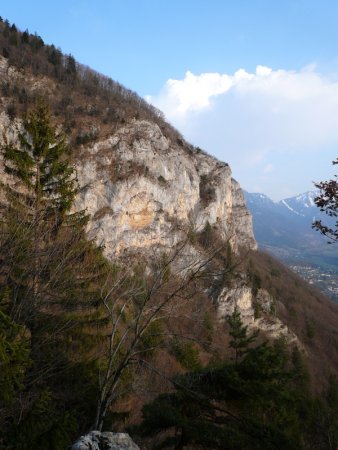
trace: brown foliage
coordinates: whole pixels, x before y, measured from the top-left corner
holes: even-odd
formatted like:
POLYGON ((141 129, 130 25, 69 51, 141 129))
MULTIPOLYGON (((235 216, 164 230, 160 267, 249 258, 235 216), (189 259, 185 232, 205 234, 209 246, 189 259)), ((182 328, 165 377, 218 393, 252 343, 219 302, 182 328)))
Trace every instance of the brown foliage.
POLYGON ((81 145, 81 139, 76 140, 75 123, 81 127, 83 134, 90 133, 90 127, 99 122, 101 130, 95 138, 104 137, 131 119, 150 120, 158 124, 164 134, 174 142, 180 143, 185 150, 192 152, 191 147, 184 140, 177 130, 165 121, 162 112, 157 109, 135 93, 108 77, 98 73, 88 67, 77 62, 72 55, 65 55, 53 45, 46 45, 38 35, 32 35, 28 31, 22 32, 10 26, 4 22, 0 22, 0 49, 3 56, 7 59, 9 64, 15 67, 22 76, 15 77, 10 84, 4 80, 0 86, 3 96, 12 98, 11 114, 21 116, 34 103, 37 96, 47 96, 50 103, 52 115, 57 115, 76 145, 81 145))
POLYGON ((276 300, 276 314, 298 337, 305 347, 312 374, 312 378, 315 388, 320 389, 330 373, 338 374, 338 305, 328 298, 317 289, 302 279, 296 274, 271 256, 263 252, 256 251, 250 253, 246 264, 249 269, 259 276, 262 288, 268 290, 276 300))

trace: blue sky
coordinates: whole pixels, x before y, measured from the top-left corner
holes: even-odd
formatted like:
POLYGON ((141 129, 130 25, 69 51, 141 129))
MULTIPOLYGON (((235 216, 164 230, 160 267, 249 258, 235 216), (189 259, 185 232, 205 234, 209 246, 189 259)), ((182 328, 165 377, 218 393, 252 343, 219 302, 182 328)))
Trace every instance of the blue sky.
POLYGON ((77 60, 109 76, 144 96, 164 111, 168 119, 192 142, 230 164, 235 178, 249 191, 261 191, 275 199, 291 196, 312 188, 312 182, 330 177, 334 174, 330 163, 338 153, 338 1, 320 1, 224 0, 95 0, 61 0, 57 2, 1 0, 0 15, 24 30, 35 31, 46 41, 61 48, 63 52, 73 54, 77 60))

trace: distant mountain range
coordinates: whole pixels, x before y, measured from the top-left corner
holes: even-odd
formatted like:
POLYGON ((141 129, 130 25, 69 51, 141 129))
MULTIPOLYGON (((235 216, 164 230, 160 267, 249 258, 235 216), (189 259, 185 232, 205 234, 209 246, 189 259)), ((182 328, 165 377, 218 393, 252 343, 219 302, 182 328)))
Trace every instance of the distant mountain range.
MULTIPOLYGON (((305 267, 311 266, 319 270, 317 278, 321 281, 323 273, 338 274, 338 249, 336 245, 329 245, 327 239, 317 231, 312 228, 313 221, 322 219, 325 224, 329 224, 331 219, 319 210, 313 199, 319 194, 313 190, 305 193, 276 202, 265 195, 260 193, 251 193, 245 192, 246 203, 253 217, 253 226, 256 239, 260 248, 273 254, 290 266, 302 273, 305 267)), ((315 279, 314 283, 318 285, 315 279)))

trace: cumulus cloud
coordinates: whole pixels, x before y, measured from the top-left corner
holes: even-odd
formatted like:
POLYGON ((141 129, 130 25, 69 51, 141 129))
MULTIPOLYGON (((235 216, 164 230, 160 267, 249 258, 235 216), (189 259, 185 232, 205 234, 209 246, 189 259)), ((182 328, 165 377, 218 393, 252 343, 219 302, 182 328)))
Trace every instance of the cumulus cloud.
POLYGON ((328 166, 338 147, 338 82, 317 72, 316 66, 312 64, 299 71, 275 70, 259 65, 253 74, 241 68, 233 74, 205 73, 197 75, 188 71, 182 80, 169 79, 157 95, 147 96, 148 100, 164 112, 168 120, 180 130, 187 139, 223 160, 229 162, 233 169, 235 175, 248 189, 261 184, 266 192, 274 197, 279 197, 311 188, 311 182, 322 178, 325 174, 319 170, 320 165, 324 170, 325 165, 318 162, 320 158, 328 166), (304 168, 305 173, 299 174, 300 165, 304 168), (297 177, 298 169, 298 182, 292 179, 297 177), (276 173, 280 173, 280 178, 276 177, 276 173))

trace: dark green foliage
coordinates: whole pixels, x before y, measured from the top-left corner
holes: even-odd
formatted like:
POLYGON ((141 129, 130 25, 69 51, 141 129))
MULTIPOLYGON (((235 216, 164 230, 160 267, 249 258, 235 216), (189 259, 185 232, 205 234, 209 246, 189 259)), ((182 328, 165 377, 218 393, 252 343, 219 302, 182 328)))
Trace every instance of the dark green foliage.
POLYGON ((16 117, 16 108, 14 104, 12 103, 7 106, 6 111, 11 121, 12 120, 16 117))
POLYGON ((35 213, 34 208, 45 209, 44 214, 51 214, 56 213, 62 215, 70 209, 76 193, 76 183, 74 171, 63 158, 66 151, 65 137, 57 132, 55 127, 51 123, 48 108, 41 103, 34 112, 29 113, 24 123, 25 132, 19 134, 20 146, 8 144, 3 147, 5 162, 5 172, 19 179, 23 186, 30 191, 28 195, 21 195, 19 200, 24 201, 24 206, 30 217, 35 213))
POLYGON ((3 47, 2 53, 3 57, 8 58, 10 57, 10 53, 8 49, 9 48, 3 47))
POLYGON ((17 180, 16 190, 8 186, 3 186, 7 199, 1 224, 2 228, 0 239, 2 263, 1 272, 4 282, 0 288, 6 290, 12 318, 28 326, 31 333, 38 316, 45 314, 46 304, 58 304, 58 299, 70 304, 74 297, 79 283, 74 282, 77 278, 75 270, 85 263, 86 254, 90 249, 91 244, 84 241, 84 228, 87 218, 83 212, 69 214, 77 188, 74 171, 64 158, 66 150, 65 139, 62 135, 58 135, 55 128, 51 124, 46 106, 39 106, 34 112, 30 113, 24 123, 25 131, 19 134, 19 146, 8 143, 2 148, 5 161, 5 171, 17 180), (58 289, 61 283, 63 289, 58 289))
POLYGON ((258 332, 253 333, 252 335, 248 336, 247 331, 248 327, 243 324, 240 313, 236 307, 232 315, 228 319, 230 330, 230 335, 232 339, 230 341, 230 346, 234 351, 234 359, 236 364, 242 356, 246 354, 249 350, 249 345, 257 338, 258 332))
POLYGON ((257 273, 250 267, 249 271, 248 272, 248 276, 251 283, 252 292, 255 297, 262 285, 262 281, 260 275, 257 273))
POLYGON ((253 339, 247 337, 246 330, 235 310, 231 323, 231 332, 237 348, 237 341, 241 341, 241 359, 233 363, 227 362, 220 365, 178 376, 173 381, 175 392, 161 395, 143 408, 143 423, 133 430, 141 436, 162 436, 161 443, 155 448, 173 448, 177 449, 190 448, 245 450, 292 449, 296 450, 313 448, 324 449, 336 449, 337 437, 337 406, 338 392, 336 379, 331 379, 326 402, 310 397, 308 372, 298 350, 294 350, 291 358, 283 341, 276 341, 274 345, 264 343, 253 347, 253 339))
POLYGON ((25 88, 22 88, 19 93, 18 96, 19 103, 24 104, 28 103, 28 99, 29 99, 27 92, 25 88))
POLYGON ((70 412, 59 410, 50 391, 47 389, 39 392, 27 415, 17 424, 13 425, 7 437, 6 449, 11 450, 29 450, 33 449, 56 450, 64 450, 71 441, 72 434, 79 427, 75 419, 70 412))
POLYGON ((203 319, 203 326, 205 330, 206 334, 206 345, 205 343, 206 348, 209 348, 212 342, 214 331, 214 325, 213 321, 208 312, 205 312, 203 319))
POLYGON ((182 367, 188 370, 197 370, 201 368, 201 364, 199 358, 199 352, 197 346, 193 343, 189 341, 186 341, 182 339, 174 339, 172 345, 172 354, 176 357, 177 361, 181 364, 182 367))
POLYGON ((160 174, 157 179, 160 184, 162 185, 166 185, 167 182, 165 178, 161 175, 160 174))
POLYGON ((164 325, 161 320, 156 320, 151 323, 145 332, 141 337, 139 347, 140 347, 139 351, 145 353, 143 354, 147 356, 153 353, 163 342, 164 325))
MULTIPOLYGON (((182 448, 186 445, 196 445, 204 448, 227 449, 298 449, 302 448, 299 438, 299 423, 297 423, 297 402, 294 398, 294 393, 288 382, 291 376, 290 372, 285 369, 286 357, 282 349, 264 345, 251 352, 237 365, 226 364, 219 368, 206 370, 178 377, 175 381, 176 392, 169 394, 165 394, 159 397, 151 404, 144 407, 143 411, 144 421, 139 430, 143 435, 153 435, 166 430, 175 429, 175 434, 170 436, 171 443, 177 448, 182 448)), ((164 448, 168 442, 164 442, 159 448, 164 448)))
POLYGON ((48 53, 48 61, 55 66, 57 66, 61 64, 62 62, 62 53, 52 45, 51 46, 48 53))
POLYGON ((167 437, 158 448, 168 448, 182 449, 187 445, 200 448, 249 450, 254 449, 304 449, 301 437, 301 425, 300 408, 301 402, 295 369, 289 366, 287 352, 282 342, 272 346, 265 344, 247 350, 242 360, 236 364, 226 363, 216 368, 211 368, 177 377, 174 381, 175 392, 161 395, 150 404, 143 408, 144 421, 137 431, 143 435, 155 435, 164 431, 174 430, 174 433, 166 433, 167 437))
POLYGON ((29 42, 29 33, 27 29, 21 34, 21 42, 25 44, 28 44, 29 42))
POLYGON ((0 404, 9 405, 16 399, 16 393, 22 389, 26 370, 30 366, 31 362, 29 356, 29 340, 25 333, 25 328, 13 322, 0 308, 0 404))
POLYGON ((73 87, 77 79, 77 71, 76 62, 73 56, 68 54, 65 58, 65 76, 64 81, 69 85, 73 87))
POLYGON ((34 35, 30 35, 29 44, 35 54, 37 52, 44 46, 44 42, 40 36, 39 36, 35 33, 34 35))
POLYGON ((0 426, 4 432, 0 447, 18 449, 64 449, 80 425, 89 426, 97 394, 95 374, 98 366, 88 361, 87 352, 99 343, 93 336, 93 326, 98 326, 100 322, 95 309, 108 267, 98 248, 85 239, 85 226, 87 218, 84 212, 70 213, 77 186, 75 174, 67 159, 67 148, 64 135, 53 126, 47 108, 40 104, 24 121, 24 130, 19 134, 19 144, 6 143, 2 148, 6 171, 16 182, 14 190, 11 186, 2 186, 7 202, 2 205, 0 236, 0 290, 2 309, 0 313, 0 330, 7 325, 7 331, 1 331, 0 349, 4 348, 4 370, 0 376, 4 389, 0 403, 1 412, 3 400, 13 400, 14 407, 0 416, 0 426))
POLYGON ((280 273, 281 274, 279 270, 277 269, 272 269, 270 273, 272 277, 280 277, 280 273))

